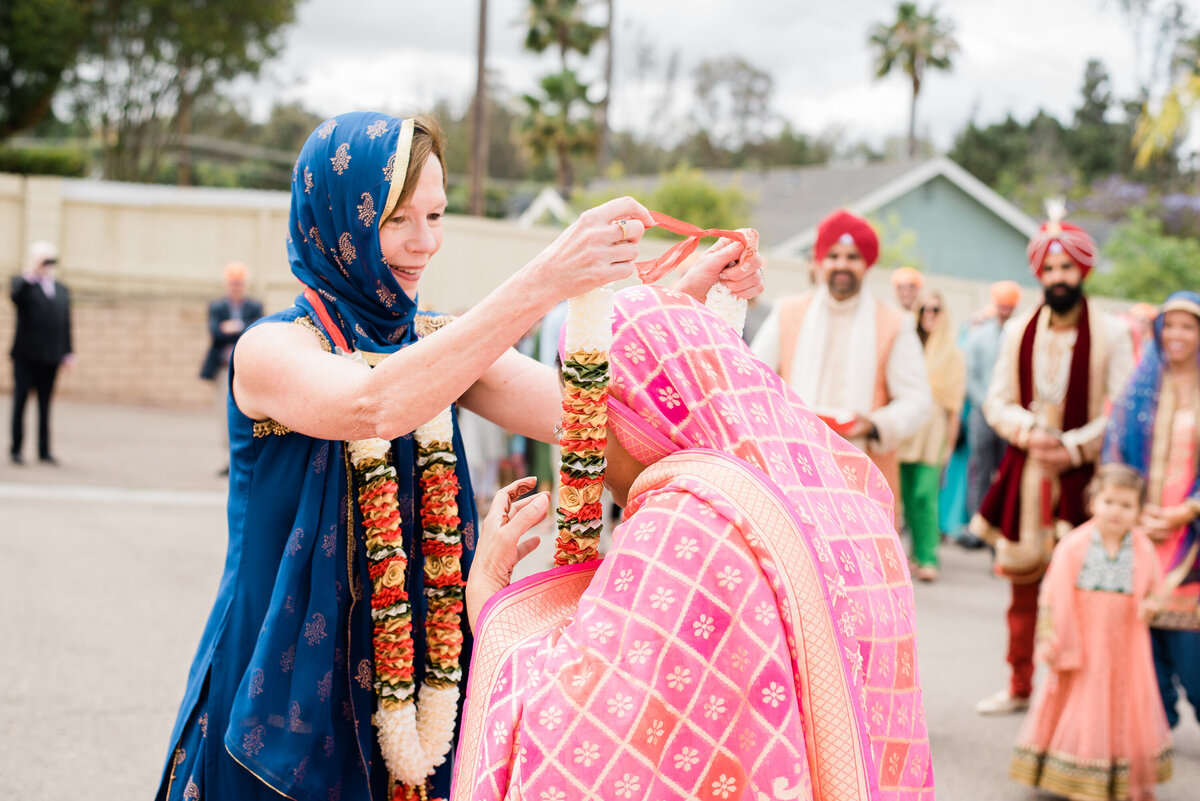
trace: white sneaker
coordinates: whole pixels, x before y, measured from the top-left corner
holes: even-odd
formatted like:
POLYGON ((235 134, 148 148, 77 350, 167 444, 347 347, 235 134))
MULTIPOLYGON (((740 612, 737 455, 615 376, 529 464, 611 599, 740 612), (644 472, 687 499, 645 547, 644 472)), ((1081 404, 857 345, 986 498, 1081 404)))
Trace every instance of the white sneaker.
POLYGON ((998 715, 1011 714, 1027 710, 1030 703, 1029 698, 1023 698, 1012 696, 1008 690, 1001 690, 979 701, 975 706, 975 711, 982 715, 998 715))

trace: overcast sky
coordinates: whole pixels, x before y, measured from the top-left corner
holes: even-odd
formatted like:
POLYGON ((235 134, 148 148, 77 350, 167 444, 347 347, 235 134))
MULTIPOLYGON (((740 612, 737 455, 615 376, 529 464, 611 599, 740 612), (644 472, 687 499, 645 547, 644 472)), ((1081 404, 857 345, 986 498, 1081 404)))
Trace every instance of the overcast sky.
MULTIPOLYGON (((800 130, 815 134, 840 126, 851 140, 865 138, 878 145, 887 137, 905 134, 910 90, 901 75, 875 82, 867 39, 872 23, 894 19, 895 0, 666 0, 617 0, 615 126, 639 126, 654 109, 655 85, 637 73, 636 42, 653 42, 660 65, 676 50, 682 62, 677 95, 680 110, 689 102, 691 69, 702 60, 736 54, 773 75, 773 108, 800 130)), ((1146 30, 1140 49, 1128 18, 1121 14, 1118 0, 942 0, 940 14, 953 20, 960 49, 953 72, 928 74, 918 108, 918 129, 944 149, 969 119, 990 123, 1010 112, 1024 122, 1040 107, 1066 121, 1077 102, 1086 60, 1100 58, 1109 70, 1115 95, 1130 96, 1151 71, 1152 33, 1146 30)), ((259 113, 272 98, 299 99, 319 114, 374 108, 405 113, 445 98, 462 107, 469 101, 474 85, 478 6, 476 0, 350 0, 302 0, 284 51, 254 93, 259 113)), ((525 0, 490 0, 488 63, 509 91, 526 92, 554 63, 523 51, 525 0)), ((1200 0, 1188 0, 1193 23, 1200 20, 1200 0)), ((591 60, 598 75, 601 58, 591 60)))

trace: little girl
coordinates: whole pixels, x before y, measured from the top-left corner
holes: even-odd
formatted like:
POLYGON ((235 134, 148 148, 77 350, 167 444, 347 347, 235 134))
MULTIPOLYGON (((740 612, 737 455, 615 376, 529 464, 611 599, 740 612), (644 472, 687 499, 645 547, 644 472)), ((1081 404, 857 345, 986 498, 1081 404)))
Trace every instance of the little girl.
POLYGON ((1040 592, 1036 657, 1049 667, 1049 674, 1033 702, 1020 731, 1009 775, 1017 781, 1074 799, 1128 799, 1146 801, 1154 798, 1155 783, 1169 779, 1172 770, 1169 731, 1157 689, 1147 619, 1157 605, 1158 572, 1154 547, 1143 533, 1131 531, 1141 511, 1146 486, 1137 472, 1125 465, 1109 464, 1099 468, 1090 488, 1093 518, 1066 536, 1056 547, 1040 592))

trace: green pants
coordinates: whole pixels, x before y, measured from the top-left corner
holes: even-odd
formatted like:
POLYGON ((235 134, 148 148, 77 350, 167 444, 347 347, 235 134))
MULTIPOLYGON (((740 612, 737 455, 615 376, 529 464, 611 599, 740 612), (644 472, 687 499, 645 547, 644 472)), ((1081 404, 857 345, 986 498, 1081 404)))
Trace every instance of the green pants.
POLYGON ((938 518, 939 467, 924 463, 900 463, 900 480, 905 519, 913 537, 913 557, 919 566, 938 566, 937 552, 940 541, 938 518))

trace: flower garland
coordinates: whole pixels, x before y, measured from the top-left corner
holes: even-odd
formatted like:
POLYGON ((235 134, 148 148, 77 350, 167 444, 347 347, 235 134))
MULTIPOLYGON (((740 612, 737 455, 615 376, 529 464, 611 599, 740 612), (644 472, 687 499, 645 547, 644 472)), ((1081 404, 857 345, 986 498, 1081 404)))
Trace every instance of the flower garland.
POLYGON ((407 562, 398 508, 396 470, 389 462, 391 443, 378 437, 347 443, 357 486, 373 590, 371 604, 378 708, 374 717, 382 754, 395 784, 392 801, 425 801, 425 780, 447 757, 455 728, 462 671, 459 661, 463 642, 461 619, 464 608, 464 583, 461 569, 462 539, 456 499, 459 485, 455 469, 457 458, 452 447, 452 413, 449 407, 416 431, 421 488, 422 551, 424 559, 427 647, 425 657, 426 672, 418 702, 414 700, 412 614, 406 587, 407 562))
POLYGON ((612 287, 602 287, 568 300, 562 373, 563 387, 562 462, 557 513, 558 533, 555 561, 559 566, 598 559, 598 543, 602 529, 603 507, 601 501, 606 464, 604 453, 606 442, 609 359, 612 337, 613 292, 612 287))
MULTIPOLYGON (((612 344, 613 288, 603 287, 568 300, 563 363, 561 370, 564 398, 560 442, 562 450, 555 565, 573 564, 599 559, 598 544, 603 525, 602 493, 606 461, 603 453, 607 442, 607 402, 610 373, 609 353, 612 344)), ((717 282, 706 295, 706 305, 740 335, 744 327, 747 301, 735 296, 723 285, 717 282)))

